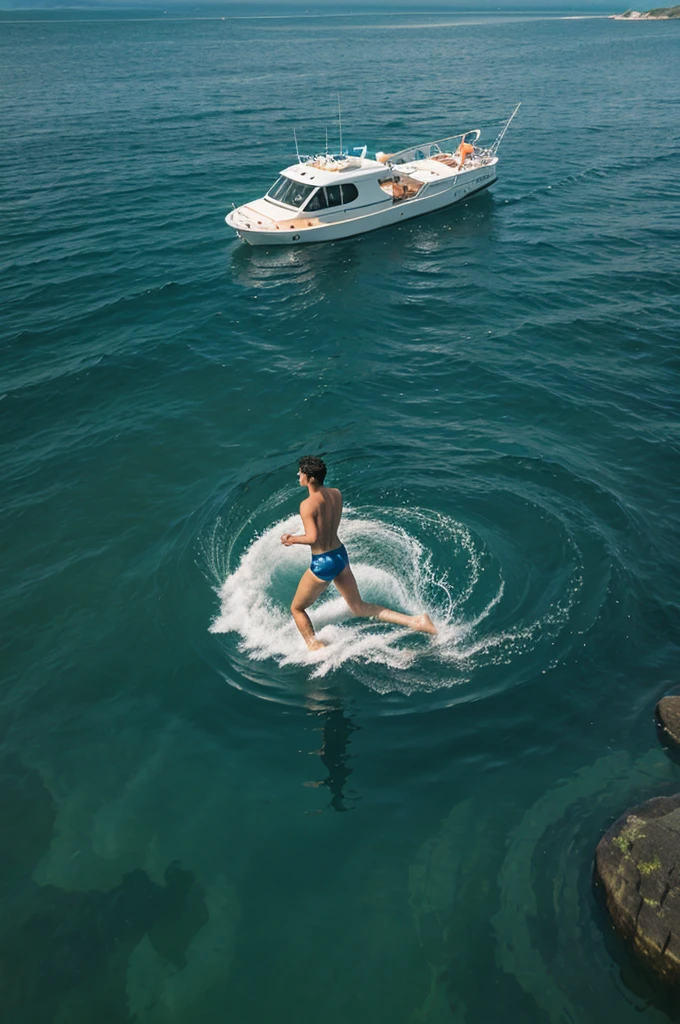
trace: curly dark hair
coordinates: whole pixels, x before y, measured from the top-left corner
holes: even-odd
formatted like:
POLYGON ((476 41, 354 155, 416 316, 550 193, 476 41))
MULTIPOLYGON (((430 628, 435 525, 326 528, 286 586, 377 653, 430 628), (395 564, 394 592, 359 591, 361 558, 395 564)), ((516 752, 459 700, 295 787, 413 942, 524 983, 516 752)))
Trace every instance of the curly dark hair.
POLYGON ((327 472, 327 468, 324 462, 319 456, 307 455, 299 459, 299 470, 308 477, 313 479, 322 486, 327 472))

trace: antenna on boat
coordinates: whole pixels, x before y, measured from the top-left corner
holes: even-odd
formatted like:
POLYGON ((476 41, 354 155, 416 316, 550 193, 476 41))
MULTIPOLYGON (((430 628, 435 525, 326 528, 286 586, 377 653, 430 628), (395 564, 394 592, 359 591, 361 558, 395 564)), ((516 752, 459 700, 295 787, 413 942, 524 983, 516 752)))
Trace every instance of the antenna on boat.
POLYGON ((294 129, 294 136, 295 146, 298 163, 298 164, 301 162, 296 133, 295 127, 294 129))
POLYGON ((339 128, 340 148, 340 154, 341 156, 343 151, 342 130, 342 120, 341 115, 340 96, 339 91, 337 95, 338 105, 339 128))
POLYGON ((327 157, 329 152, 328 147, 328 131, 327 126, 325 130, 326 141, 325 148, 325 153, 327 157))
POLYGON ((521 101, 517 106, 508 120, 490 149, 491 154, 495 156, 496 153, 504 136, 507 131, 510 124, 520 108, 521 101))

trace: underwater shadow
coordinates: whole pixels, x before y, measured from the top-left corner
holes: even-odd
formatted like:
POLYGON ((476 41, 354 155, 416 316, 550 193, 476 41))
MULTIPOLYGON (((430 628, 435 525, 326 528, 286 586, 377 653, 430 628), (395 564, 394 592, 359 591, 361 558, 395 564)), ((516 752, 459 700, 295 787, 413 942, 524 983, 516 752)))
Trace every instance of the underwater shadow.
POLYGON ((180 971, 187 966, 187 951, 193 939, 210 919, 205 893, 194 874, 173 861, 165 871, 163 885, 153 881, 142 868, 124 874, 119 884, 108 890, 66 890, 54 885, 39 886, 32 878, 35 867, 51 844, 56 816, 55 803, 37 771, 26 767, 15 754, 0 757, 0 891, 4 908, 0 928, 0 997, 8 1020, 15 1024, 46 1024, 69 1017, 75 1007, 88 1020, 105 1020, 111 1024, 129 1024, 127 973, 131 955, 145 936, 168 970, 180 971))
POLYGON ((317 754, 328 774, 324 780, 305 783, 313 787, 326 787, 332 796, 327 806, 339 812, 344 812, 354 809, 357 797, 355 789, 351 791, 351 798, 347 796, 346 789, 348 781, 354 769, 348 764, 352 757, 348 750, 352 733, 360 728, 345 711, 342 705, 323 712, 311 707, 307 714, 320 718, 323 724, 314 726, 322 735, 321 747, 312 753, 317 754))

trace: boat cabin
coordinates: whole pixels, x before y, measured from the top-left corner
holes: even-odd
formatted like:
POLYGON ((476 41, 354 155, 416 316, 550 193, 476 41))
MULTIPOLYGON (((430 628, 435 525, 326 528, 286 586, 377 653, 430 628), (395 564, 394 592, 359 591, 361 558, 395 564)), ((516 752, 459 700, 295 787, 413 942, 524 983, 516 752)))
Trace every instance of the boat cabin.
POLYGON ((340 155, 318 156, 286 168, 262 200, 269 208, 260 210, 274 221, 289 220, 291 215, 306 218, 312 215, 326 220, 335 213, 349 213, 385 202, 397 203, 415 198, 425 187, 440 179, 448 179, 474 164, 475 144, 480 133, 476 130, 455 138, 459 145, 455 151, 442 148, 448 139, 392 154, 377 153, 375 159, 367 159, 365 146, 360 156, 340 155))
POLYGON ((382 164, 363 155, 359 157, 344 156, 338 157, 328 155, 294 165, 285 169, 264 198, 269 207, 268 213, 274 220, 287 219, 292 215, 305 217, 321 215, 324 220, 335 219, 334 214, 347 214, 386 199, 377 184, 377 178, 386 171, 382 164))

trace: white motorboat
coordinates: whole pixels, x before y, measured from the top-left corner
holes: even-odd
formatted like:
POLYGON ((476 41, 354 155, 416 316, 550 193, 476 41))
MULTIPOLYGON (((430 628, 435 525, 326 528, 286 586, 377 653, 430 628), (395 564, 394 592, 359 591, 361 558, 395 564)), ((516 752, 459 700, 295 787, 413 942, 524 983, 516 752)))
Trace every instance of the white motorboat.
POLYGON ((377 152, 374 160, 368 158, 366 146, 357 152, 298 157, 298 162, 286 168, 265 196, 232 210, 226 217, 226 223, 251 245, 282 245, 343 239, 447 207, 489 187, 497 180, 498 147, 518 109, 518 105, 493 144, 486 149, 477 145, 482 131, 477 129, 389 154, 377 152))

